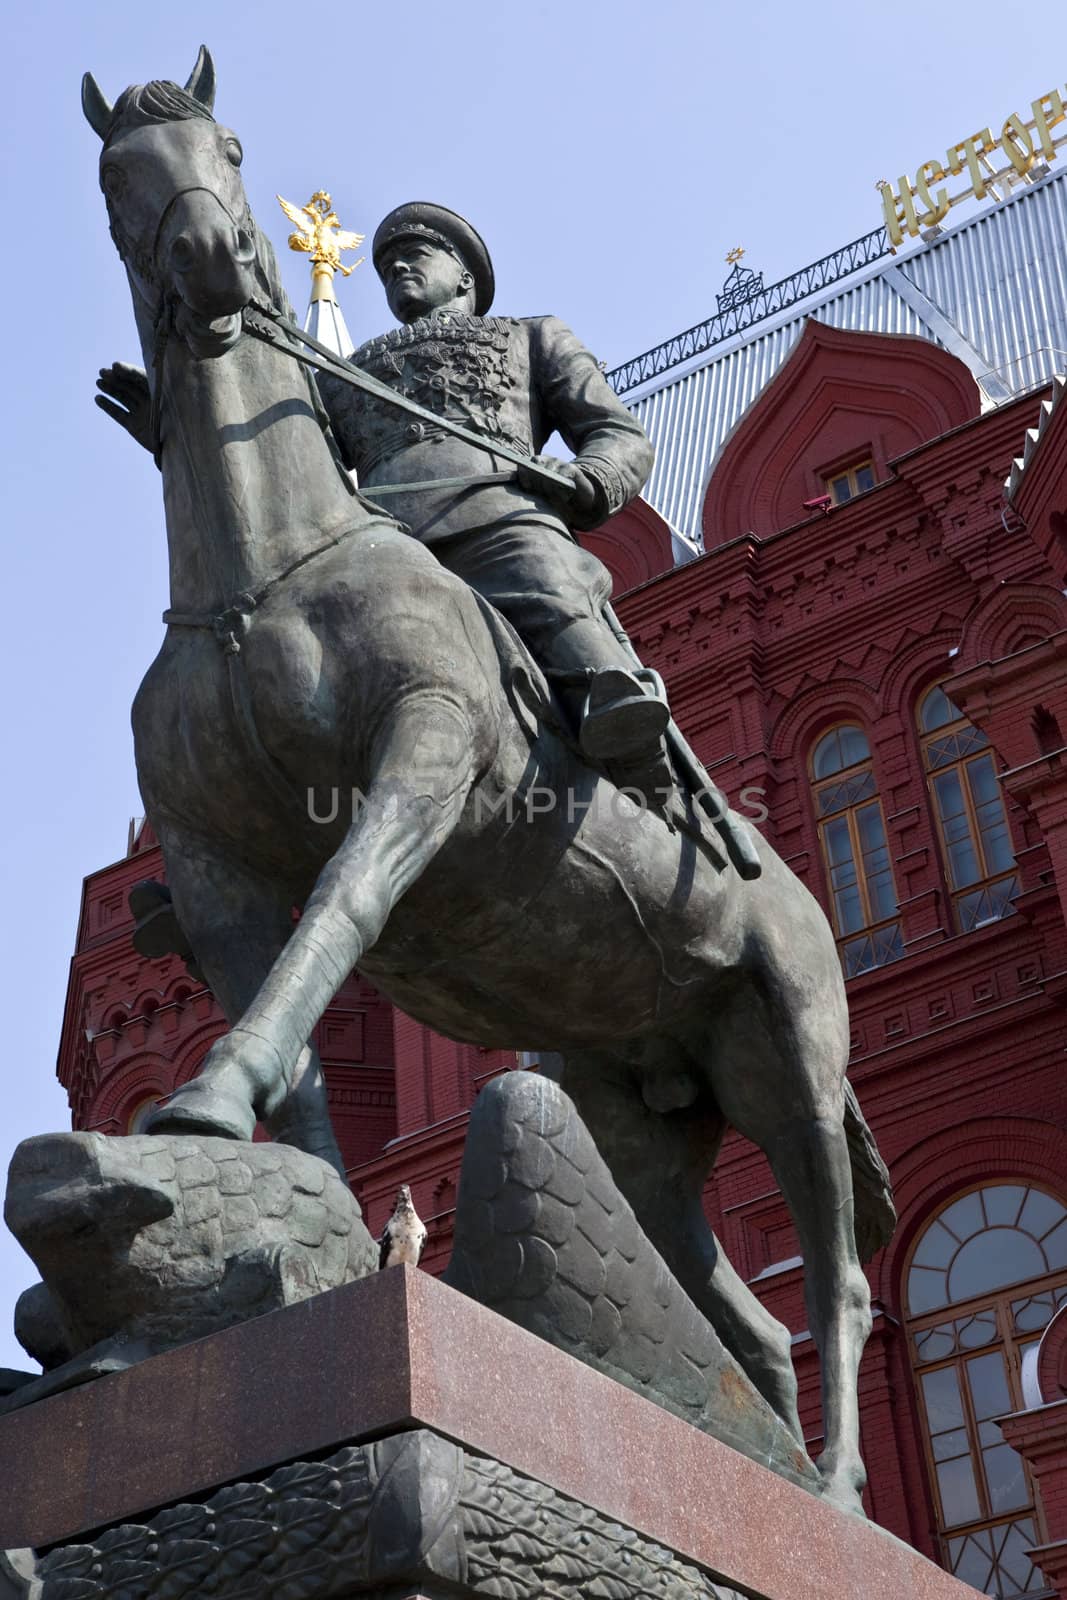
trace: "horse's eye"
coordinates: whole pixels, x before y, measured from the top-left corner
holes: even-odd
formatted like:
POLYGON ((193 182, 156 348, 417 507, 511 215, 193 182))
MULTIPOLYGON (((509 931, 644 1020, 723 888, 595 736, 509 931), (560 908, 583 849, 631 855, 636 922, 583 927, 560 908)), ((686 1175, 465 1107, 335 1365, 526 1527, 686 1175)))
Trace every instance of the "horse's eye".
POLYGON ((101 184, 106 194, 110 197, 118 197, 125 185, 125 174, 121 168, 113 164, 104 168, 101 174, 101 184))
POLYGON ((239 142, 235 139, 231 139, 226 142, 225 151, 227 158, 235 168, 239 168, 243 160, 243 151, 239 142))

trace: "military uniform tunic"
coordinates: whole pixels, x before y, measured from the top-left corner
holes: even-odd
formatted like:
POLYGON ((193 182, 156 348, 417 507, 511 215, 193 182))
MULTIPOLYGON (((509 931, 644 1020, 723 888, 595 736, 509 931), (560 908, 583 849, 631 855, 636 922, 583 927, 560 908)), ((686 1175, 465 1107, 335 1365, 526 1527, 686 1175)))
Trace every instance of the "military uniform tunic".
MULTIPOLYGON (((558 506, 536 491, 519 486, 510 463, 392 408, 385 401, 323 375, 319 384, 345 464, 357 471, 361 490, 373 501, 375 485, 412 485, 411 490, 383 497, 382 504, 442 561, 505 614, 543 665, 567 668, 623 665, 619 648, 600 616, 612 586, 607 568, 575 542, 558 506), (465 486, 440 489, 417 487, 434 479, 467 478, 465 486)), ((577 526, 595 527, 640 492, 651 468, 654 452, 639 424, 620 402, 591 355, 563 323, 552 317, 526 319, 435 313, 364 343, 350 358, 357 366, 426 408, 530 457, 540 452, 557 431, 596 490, 594 508, 577 526)))

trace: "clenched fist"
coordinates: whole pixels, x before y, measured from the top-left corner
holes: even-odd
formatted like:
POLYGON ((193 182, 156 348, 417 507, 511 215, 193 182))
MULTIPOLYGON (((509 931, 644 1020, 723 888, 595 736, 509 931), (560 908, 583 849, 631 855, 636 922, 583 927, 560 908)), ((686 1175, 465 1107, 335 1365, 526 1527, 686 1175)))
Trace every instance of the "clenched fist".
POLYGON ((590 477, 574 462, 567 462, 545 455, 531 457, 531 462, 517 468, 517 479, 522 487, 556 502, 560 510, 566 513, 566 520, 580 524, 593 512, 596 502, 596 489, 590 477), (547 483, 540 475, 530 471, 531 466, 546 469, 562 480, 558 488, 547 483))

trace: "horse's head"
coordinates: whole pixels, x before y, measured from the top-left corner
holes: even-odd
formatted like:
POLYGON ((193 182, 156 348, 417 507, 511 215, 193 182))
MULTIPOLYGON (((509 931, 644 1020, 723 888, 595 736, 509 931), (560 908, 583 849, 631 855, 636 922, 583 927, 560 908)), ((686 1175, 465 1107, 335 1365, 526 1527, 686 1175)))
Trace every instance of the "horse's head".
POLYGON ((241 313, 257 289, 257 238, 240 173, 242 149, 233 133, 213 120, 215 73, 210 53, 203 46, 185 88, 165 80, 128 88, 112 107, 90 74, 83 78, 82 103, 87 119, 103 141, 99 176, 108 207, 112 235, 135 288, 155 320, 169 306, 174 308, 176 329, 200 356, 222 353, 241 337, 241 313))

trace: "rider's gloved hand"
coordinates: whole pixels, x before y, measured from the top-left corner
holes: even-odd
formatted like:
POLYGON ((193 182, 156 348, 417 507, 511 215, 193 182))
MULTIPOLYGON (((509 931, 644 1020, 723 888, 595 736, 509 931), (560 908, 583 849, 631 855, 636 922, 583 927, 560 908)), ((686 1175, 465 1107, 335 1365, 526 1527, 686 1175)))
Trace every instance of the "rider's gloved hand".
POLYGON ((530 463, 517 469, 517 478, 522 487, 554 502, 566 521, 581 524, 594 509, 596 502, 596 487, 592 479, 574 462, 566 462, 548 455, 540 455, 532 457, 530 463), (547 469, 566 482, 557 489, 529 469, 531 465, 547 469))
POLYGON ((95 397, 95 404, 126 429, 134 439, 146 449, 152 450, 152 442, 150 438, 151 400, 146 374, 142 368, 118 361, 108 368, 101 369, 97 382, 98 393, 95 397))

